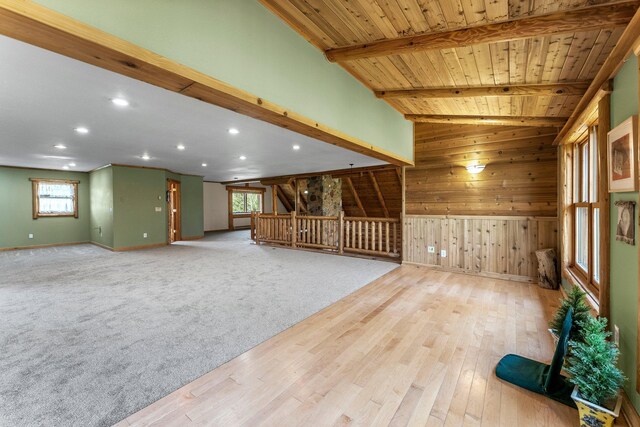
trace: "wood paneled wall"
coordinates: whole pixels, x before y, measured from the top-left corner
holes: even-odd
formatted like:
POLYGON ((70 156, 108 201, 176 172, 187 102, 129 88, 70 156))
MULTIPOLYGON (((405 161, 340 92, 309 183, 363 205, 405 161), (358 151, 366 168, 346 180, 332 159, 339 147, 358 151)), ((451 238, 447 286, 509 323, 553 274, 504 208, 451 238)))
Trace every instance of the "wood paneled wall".
POLYGON ((537 261, 534 251, 545 248, 553 248, 557 250, 558 232, 558 218, 508 217, 487 217, 471 216, 467 217, 425 216, 405 215, 404 222, 403 258, 404 262, 440 267, 448 270, 495 277, 502 277, 514 280, 535 281, 537 276, 537 261), (446 250, 447 257, 439 256, 442 249, 446 250), (434 246, 435 252, 429 253, 428 246, 434 246))
POLYGON ((418 215, 442 215, 557 216, 557 149, 552 143, 558 130, 554 128, 544 128, 474 125, 424 124, 416 123, 415 128, 415 155, 416 167, 406 167, 406 213, 418 215), (473 162, 478 162, 487 165, 483 172, 473 175, 464 168, 473 162))

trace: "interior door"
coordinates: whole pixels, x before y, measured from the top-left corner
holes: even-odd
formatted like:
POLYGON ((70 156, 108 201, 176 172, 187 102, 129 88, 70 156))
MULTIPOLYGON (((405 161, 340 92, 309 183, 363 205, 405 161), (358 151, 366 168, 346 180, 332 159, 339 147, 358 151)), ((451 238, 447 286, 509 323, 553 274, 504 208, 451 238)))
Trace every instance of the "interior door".
POLYGON ((169 244, 182 239, 181 238, 181 209, 180 202, 181 198, 180 189, 180 182, 172 180, 168 180, 168 234, 169 244))

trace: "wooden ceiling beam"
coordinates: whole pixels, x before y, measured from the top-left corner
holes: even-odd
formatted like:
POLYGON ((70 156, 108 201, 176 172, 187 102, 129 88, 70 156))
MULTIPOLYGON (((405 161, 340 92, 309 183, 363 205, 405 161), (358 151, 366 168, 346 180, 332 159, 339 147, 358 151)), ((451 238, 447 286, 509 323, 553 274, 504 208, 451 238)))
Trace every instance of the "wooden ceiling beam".
POLYGON ((589 109, 589 105, 601 94, 601 90, 606 87, 607 81, 615 76, 627 57, 636 47, 640 47, 640 9, 635 14, 595 77, 587 91, 581 99, 554 142, 556 144, 561 144, 570 136, 570 132, 575 128, 577 121, 580 126, 579 120, 585 110, 589 109))
POLYGON ((457 87, 442 87, 411 89, 402 89, 375 91, 374 92, 377 97, 382 99, 397 98, 459 98, 482 97, 503 97, 526 96, 542 96, 575 95, 582 96, 586 91, 591 82, 569 82, 567 83, 544 84, 501 85, 497 86, 457 87))
POLYGON ((347 183, 352 194, 355 200, 356 204, 361 211, 363 217, 367 217, 367 214, 362 203, 356 190, 350 177, 349 178, 348 176, 344 178, 347 183))
POLYGON ((370 171, 369 170, 368 174, 372 183, 373 187, 375 191, 379 202, 383 210, 385 217, 385 218, 389 218, 389 213, 383 196, 379 186, 376 178, 374 172, 370 171))
POLYGON ((288 211, 289 212, 293 211, 294 210, 286 195, 279 185, 274 185, 277 190, 278 197, 288 211))
POLYGON ((562 127, 568 118, 562 117, 551 117, 509 116, 475 116, 453 115, 434 115, 406 114, 405 119, 418 123, 434 123, 457 124, 486 125, 528 126, 547 127, 562 127))
POLYGON ((508 21, 436 33, 427 33, 382 40, 326 50, 325 55, 330 62, 342 62, 359 59, 383 56, 404 54, 421 51, 447 49, 487 43, 496 43, 557 34, 563 34, 613 28, 626 26, 635 14, 638 4, 635 0, 560 11, 548 14, 520 18, 508 21))
POLYGON ((342 169, 323 171, 305 173, 277 176, 257 178, 253 178, 222 182, 222 184, 235 184, 249 182, 259 182, 263 185, 284 184, 289 182, 294 179, 301 179, 325 175, 330 175, 336 177, 370 171, 388 170, 396 168, 397 166, 389 164, 381 165, 342 169))

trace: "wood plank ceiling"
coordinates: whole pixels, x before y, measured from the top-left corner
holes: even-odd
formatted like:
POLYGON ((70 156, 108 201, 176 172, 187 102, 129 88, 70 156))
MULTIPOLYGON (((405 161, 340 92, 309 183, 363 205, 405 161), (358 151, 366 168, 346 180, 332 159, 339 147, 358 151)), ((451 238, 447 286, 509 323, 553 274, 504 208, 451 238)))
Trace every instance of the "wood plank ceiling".
POLYGON ((338 63, 405 116, 413 121, 444 123, 489 123, 521 126, 546 125, 560 127, 575 108, 585 90, 613 48, 637 8, 636 1, 611 2, 595 0, 274 0, 259 1, 325 53, 328 59, 338 63))

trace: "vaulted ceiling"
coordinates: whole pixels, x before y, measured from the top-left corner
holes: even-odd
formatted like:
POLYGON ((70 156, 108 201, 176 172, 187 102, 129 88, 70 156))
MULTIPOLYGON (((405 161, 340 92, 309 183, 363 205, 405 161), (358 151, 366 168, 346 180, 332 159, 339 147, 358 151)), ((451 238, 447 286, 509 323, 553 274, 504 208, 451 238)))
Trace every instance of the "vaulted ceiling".
POLYGON ((571 114, 618 40, 638 7, 635 1, 610 2, 593 0, 272 0, 259 1, 326 54, 328 59, 339 64, 409 119, 419 122, 471 123, 486 122, 514 125, 548 125, 560 127, 571 114))

